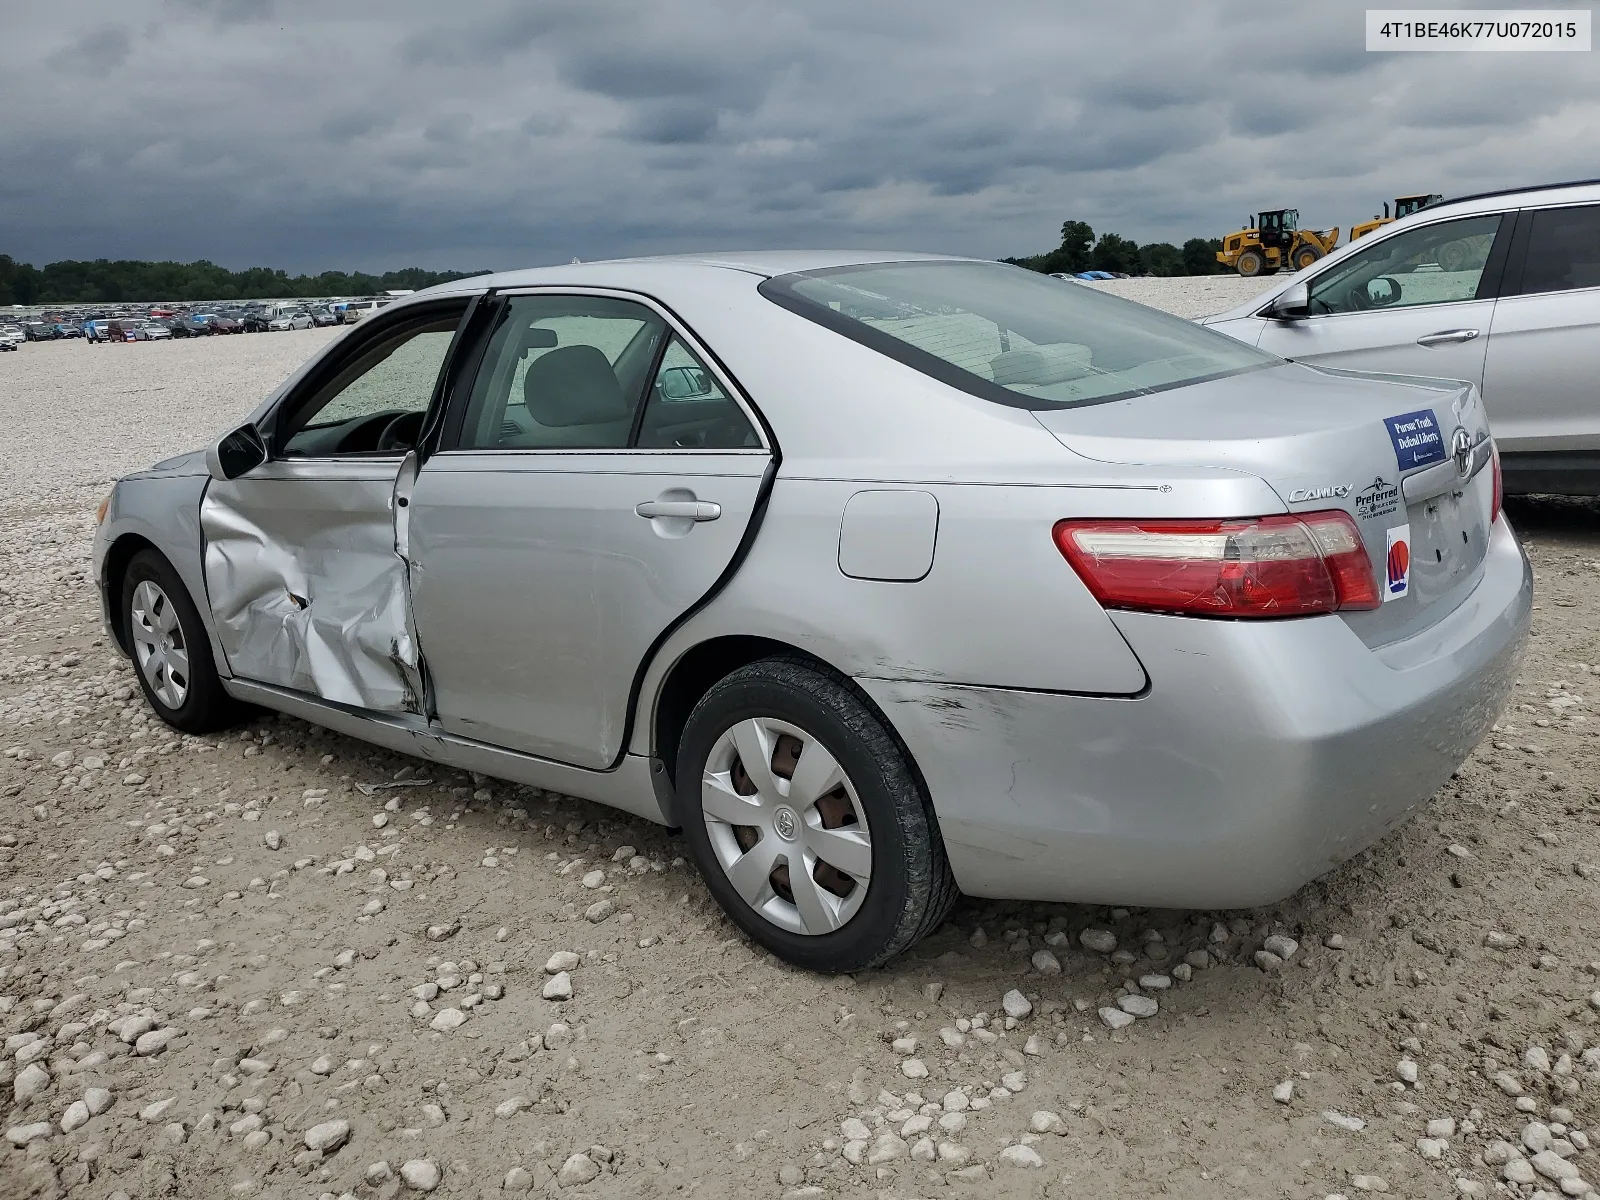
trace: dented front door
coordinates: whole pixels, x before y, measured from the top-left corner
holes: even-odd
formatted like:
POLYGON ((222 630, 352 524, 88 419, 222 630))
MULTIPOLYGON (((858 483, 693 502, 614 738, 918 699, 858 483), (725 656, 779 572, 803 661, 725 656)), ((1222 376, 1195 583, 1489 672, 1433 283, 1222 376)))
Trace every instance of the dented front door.
POLYGON ((210 482, 201 507, 207 590, 219 638, 234 676, 313 694, 335 702, 382 712, 423 712, 418 648, 412 625, 403 547, 404 529, 395 522, 408 511, 395 503, 397 488, 404 494, 415 473, 412 457, 271 461, 237 480, 210 482))

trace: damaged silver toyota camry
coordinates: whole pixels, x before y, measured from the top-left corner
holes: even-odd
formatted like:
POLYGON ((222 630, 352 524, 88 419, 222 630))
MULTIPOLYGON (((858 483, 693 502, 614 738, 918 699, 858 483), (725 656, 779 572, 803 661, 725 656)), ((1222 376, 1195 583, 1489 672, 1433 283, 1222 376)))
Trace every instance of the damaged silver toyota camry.
POLYGON ((105 506, 94 549, 107 622, 156 713, 181 731, 215 730, 260 705, 425 759, 590 799, 681 829, 709 888, 734 920, 778 956, 839 972, 882 963, 940 924, 957 895, 1221 909, 1273 902, 1372 842, 1430 797, 1487 731, 1507 698, 1531 615, 1531 571, 1500 509, 1498 455, 1472 385, 1293 365, 1190 323, 1082 287, 995 263, 902 255, 768 253, 570 265, 463 280, 398 301, 334 341, 215 445, 120 480, 105 506))

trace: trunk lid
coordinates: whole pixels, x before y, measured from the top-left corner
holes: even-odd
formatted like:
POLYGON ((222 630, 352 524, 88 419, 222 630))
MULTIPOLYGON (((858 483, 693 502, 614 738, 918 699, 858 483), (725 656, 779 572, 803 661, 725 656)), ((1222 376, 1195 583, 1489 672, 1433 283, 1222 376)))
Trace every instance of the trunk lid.
MULTIPOLYGON (((1223 467, 1256 476, 1272 487, 1289 513, 1341 509, 1355 517, 1385 599, 1379 609, 1340 614, 1368 646, 1386 645, 1420 632, 1453 610, 1474 587, 1489 543, 1493 489, 1486 414, 1476 389, 1470 383, 1355 372, 1295 364, 1101 404, 1033 413, 1066 448, 1089 459, 1130 465, 1223 467), (1461 475, 1454 455, 1459 429, 1471 446, 1467 478, 1461 475)), ((1194 513, 1197 518, 1266 514, 1194 513)))

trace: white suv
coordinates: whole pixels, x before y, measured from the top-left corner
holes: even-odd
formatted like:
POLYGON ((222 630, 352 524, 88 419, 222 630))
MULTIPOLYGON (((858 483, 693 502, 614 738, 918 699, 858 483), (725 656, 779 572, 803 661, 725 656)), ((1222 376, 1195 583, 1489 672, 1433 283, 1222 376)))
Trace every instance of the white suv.
POLYGON ((1353 242, 1233 310, 1204 319, 1206 325, 1286 358, 1344 368, 1466 380, 1480 387, 1501 450, 1506 491, 1600 495, 1600 244, 1600 180, 1471 196, 1431 206, 1353 242))

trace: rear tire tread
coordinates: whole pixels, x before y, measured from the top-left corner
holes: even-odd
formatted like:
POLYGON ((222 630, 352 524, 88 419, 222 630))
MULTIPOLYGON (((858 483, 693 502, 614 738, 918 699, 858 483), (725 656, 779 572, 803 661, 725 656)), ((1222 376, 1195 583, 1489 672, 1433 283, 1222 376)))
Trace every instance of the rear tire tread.
MULTIPOLYGON (((750 686, 774 686, 807 699, 839 720, 858 739, 877 766, 892 802, 894 821, 904 845, 905 899, 890 931, 875 947, 864 947, 853 957, 800 963, 807 968, 842 973, 882 966, 937 929, 944 922, 960 896, 926 789, 909 756, 888 725, 845 676, 804 657, 784 655, 762 659, 740 668, 713 685, 697 704, 684 729, 683 743, 686 747, 698 733, 696 718, 710 704, 720 704, 750 686)), ((679 754, 680 818, 689 834, 690 824, 701 820, 698 802, 690 790, 695 786, 703 756, 679 754), (680 772, 686 766, 694 766, 693 779, 680 772)), ((767 933, 782 933, 754 913, 729 911, 730 916, 756 939, 783 956, 776 937, 763 937, 767 933)), ((701 865, 703 875, 717 868, 701 865)), ((691 846, 698 847, 698 839, 691 836, 691 846)))

